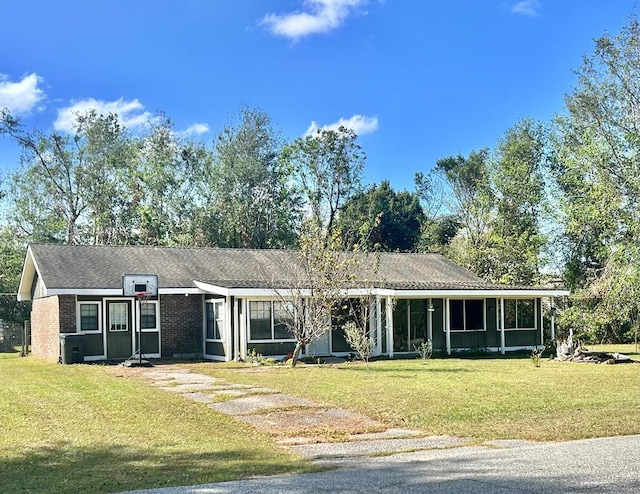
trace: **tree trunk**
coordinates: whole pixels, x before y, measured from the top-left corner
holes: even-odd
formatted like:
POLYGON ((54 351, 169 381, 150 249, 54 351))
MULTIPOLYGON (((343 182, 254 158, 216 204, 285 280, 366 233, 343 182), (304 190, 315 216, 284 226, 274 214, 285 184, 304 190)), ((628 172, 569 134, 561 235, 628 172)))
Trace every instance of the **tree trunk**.
POLYGON ((292 360, 292 367, 295 367, 297 363, 299 356, 300 351, 302 350, 303 344, 302 342, 298 341, 294 350, 292 360))

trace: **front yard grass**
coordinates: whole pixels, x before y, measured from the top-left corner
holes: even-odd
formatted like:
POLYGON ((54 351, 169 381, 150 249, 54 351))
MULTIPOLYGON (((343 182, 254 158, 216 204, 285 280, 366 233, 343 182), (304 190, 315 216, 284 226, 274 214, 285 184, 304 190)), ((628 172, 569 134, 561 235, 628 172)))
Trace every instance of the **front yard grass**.
POLYGON ((16 354, 0 354, 0 493, 74 493, 83 492, 102 493, 147 488, 215 482, 262 475, 314 471, 318 468, 275 446, 270 438, 231 418, 217 413, 205 405, 192 402, 139 380, 114 375, 113 368, 97 365, 62 365, 45 363, 32 357, 21 358, 16 354))
POLYGON ((420 360, 382 360, 370 363, 368 367, 361 363, 348 363, 332 366, 310 365, 293 368, 282 366, 256 368, 245 364, 190 364, 198 371, 240 383, 272 388, 279 391, 359 412, 392 426, 399 426, 422 429, 426 434, 461 436, 481 440, 514 438, 540 441, 561 440, 620 435, 640 434, 640 364, 598 365, 542 360, 540 367, 535 367, 529 358, 493 358, 435 358, 425 364, 420 360))

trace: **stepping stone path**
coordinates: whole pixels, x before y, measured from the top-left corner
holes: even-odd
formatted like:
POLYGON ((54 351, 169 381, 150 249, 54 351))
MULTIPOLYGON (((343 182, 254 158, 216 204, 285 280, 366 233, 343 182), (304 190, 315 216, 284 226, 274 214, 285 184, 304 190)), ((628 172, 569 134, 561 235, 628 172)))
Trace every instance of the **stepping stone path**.
POLYGON ((420 450, 446 448, 468 444, 469 439, 440 436, 424 436, 422 431, 397 428, 388 428, 381 423, 359 414, 334 407, 322 406, 305 399, 281 393, 270 389, 230 383, 223 379, 191 372, 187 370, 169 366, 139 369, 141 375, 163 390, 179 394, 187 399, 207 405, 218 412, 232 416, 251 425, 260 431, 274 435, 281 446, 294 451, 306 458, 321 463, 343 464, 345 460, 362 458, 368 456, 420 450))

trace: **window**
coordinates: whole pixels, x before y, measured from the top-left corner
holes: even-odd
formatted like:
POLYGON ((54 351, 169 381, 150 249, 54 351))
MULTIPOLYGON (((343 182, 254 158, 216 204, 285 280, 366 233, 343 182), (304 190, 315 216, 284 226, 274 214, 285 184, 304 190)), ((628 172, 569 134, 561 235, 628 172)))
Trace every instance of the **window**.
POLYGON ((115 332, 116 331, 129 331, 128 322, 128 303, 112 303, 114 302, 108 304, 109 308, 109 331, 115 332))
POLYGON ((154 331, 158 329, 157 320, 157 302, 141 302, 140 307, 140 327, 142 331, 154 331))
POLYGON ((206 340, 220 340, 222 339, 224 323, 224 303, 221 301, 207 301, 206 306, 206 340))
POLYGON ((249 304, 250 336, 250 340, 292 340, 293 336, 289 330, 289 326, 292 322, 292 306, 282 302, 262 301, 251 301, 249 304))
POLYGON ((504 319, 505 329, 536 329, 535 318, 536 309, 535 308, 535 299, 506 299, 504 302, 504 319))
POLYGON ((449 300, 450 326, 450 331, 470 331, 485 330, 484 317, 484 300, 479 299, 459 300, 449 300))
POLYGON ((79 331, 85 332, 96 331, 96 332, 100 331, 100 302, 83 302, 78 304, 78 323, 79 331))

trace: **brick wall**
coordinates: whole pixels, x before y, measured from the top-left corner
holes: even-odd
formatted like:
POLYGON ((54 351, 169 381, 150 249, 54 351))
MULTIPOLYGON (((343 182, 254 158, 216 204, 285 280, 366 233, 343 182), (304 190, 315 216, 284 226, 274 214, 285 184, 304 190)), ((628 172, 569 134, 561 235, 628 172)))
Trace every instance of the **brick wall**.
POLYGON ((160 295, 161 344, 161 355, 165 358, 202 355, 203 333, 203 297, 199 295, 160 295))
POLYGON ((41 357, 51 361, 58 361, 60 350, 59 336, 60 332, 75 332, 76 319, 75 298, 72 294, 34 299, 32 304, 31 319, 31 331, 32 351, 33 355, 41 357))
POLYGON ((52 296, 33 300, 31 314, 31 335, 32 351, 33 355, 44 358, 51 361, 56 361, 59 356, 59 301, 58 296, 52 296))
POLYGON ((59 301, 60 327, 60 332, 69 332, 73 333, 76 332, 76 300, 74 295, 58 295, 59 301))

